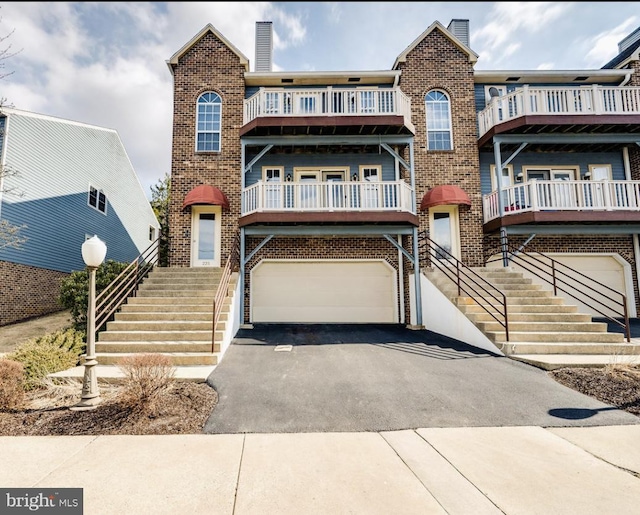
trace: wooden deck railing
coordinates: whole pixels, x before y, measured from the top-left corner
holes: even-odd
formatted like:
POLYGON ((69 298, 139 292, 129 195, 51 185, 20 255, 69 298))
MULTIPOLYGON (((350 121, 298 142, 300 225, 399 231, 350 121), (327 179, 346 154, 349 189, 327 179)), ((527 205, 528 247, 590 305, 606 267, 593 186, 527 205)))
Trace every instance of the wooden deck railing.
POLYGON ((403 116, 407 126, 411 128, 411 100, 398 88, 338 88, 328 87, 324 88, 294 89, 296 90, 262 88, 251 97, 244 101, 244 125, 259 117, 333 116, 370 116, 393 115, 403 116))
MULTIPOLYGON (((587 180, 573 181, 562 181, 532 180, 527 182, 503 188, 502 195, 504 215, 516 214, 521 212, 551 210, 559 211, 640 211, 640 181, 611 180, 591 181, 587 180)), ((484 223, 500 217, 498 192, 495 191, 483 197, 484 223)))
POLYGON ((415 213, 415 202, 412 187, 404 181, 382 181, 376 182, 362 181, 340 182, 268 182, 260 181, 242 190, 242 216, 255 212, 279 211, 404 211, 415 213))
POLYGON ((479 138, 496 125, 524 116, 541 115, 640 115, 640 87, 622 86, 602 86, 598 85, 577 87, 531 87, 526 84, 503 96, 494 97, 487 107, 479 113, 478 120, 479 138))

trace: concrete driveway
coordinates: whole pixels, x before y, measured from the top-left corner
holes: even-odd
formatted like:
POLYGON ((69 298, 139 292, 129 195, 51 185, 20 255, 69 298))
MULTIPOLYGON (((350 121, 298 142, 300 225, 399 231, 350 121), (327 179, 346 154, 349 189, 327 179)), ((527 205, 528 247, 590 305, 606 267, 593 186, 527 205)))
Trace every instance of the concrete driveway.
POLYGON ((205 433, 254 433, 386 431, 430 427, 537 426, 548 427, 640 424, 640 418, 597 401, 559 384, 540 369, 472 347, 430 331, 413 331, 399 325, 348 325, 328 324, 306 325, 256 324, 253 329, 240 330, 222 360, 207 380, 219 393, 219 401, 204 428, 205 433))

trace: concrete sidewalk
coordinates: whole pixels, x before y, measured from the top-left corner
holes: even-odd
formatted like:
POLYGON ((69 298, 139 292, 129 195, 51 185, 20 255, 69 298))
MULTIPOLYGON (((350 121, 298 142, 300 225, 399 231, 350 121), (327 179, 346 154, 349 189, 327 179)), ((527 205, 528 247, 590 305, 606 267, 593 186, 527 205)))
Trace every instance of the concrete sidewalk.
POLYGON ((83 488, 85 515, 171 514, 261 515, 418 514, 549 514, 553 513, 589 515, 640 513, 640 425, 573 428, 510 427, 440 428, 381 432, 147 436, 0 437, 0 487, 83 488))

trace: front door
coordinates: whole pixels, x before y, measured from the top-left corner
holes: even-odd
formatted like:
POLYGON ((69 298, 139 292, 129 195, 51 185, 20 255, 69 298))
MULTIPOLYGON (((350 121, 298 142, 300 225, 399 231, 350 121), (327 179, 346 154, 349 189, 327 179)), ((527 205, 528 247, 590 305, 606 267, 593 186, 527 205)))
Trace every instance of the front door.
POLYGON ((326 199, 326 206, 330 208, 340 208, 345 207, 346 191, 344 182, 345 180, 345 171, 322 171, 322 178, 323 182, 327 182, 325 193, 326 199))
POLYGON ((430 233, 432 241, 437 244, 435 251, 435 258, 442 261, 452 261, 453 258, 460 259, 460 246, 459 229, 458 206, 449 206, 446 205, 430 208, 430 233))
POLYGON ((191 267, 220 267, 220 222, 221 208, 214 206, 192 206, 192 231, 191 254, 191 267))

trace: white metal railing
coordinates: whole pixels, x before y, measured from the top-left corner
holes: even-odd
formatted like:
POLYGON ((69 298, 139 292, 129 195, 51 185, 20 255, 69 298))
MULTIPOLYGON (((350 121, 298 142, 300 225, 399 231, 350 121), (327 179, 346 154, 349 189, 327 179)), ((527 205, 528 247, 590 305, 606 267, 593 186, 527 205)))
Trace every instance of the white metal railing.
POLYGON ((398 88, 338 88, 329 87, 312 89, 279 89, 262 88, 255 94, 244 102, 244 125, 258 117, 277 116, 293 117, 298 116, 346 116, 399 115, 403 116, 406 124, 411 128, 411 100, 398 88))
MULTIPOLYGON (((574 210, 585 211, 640 211, 640 181, 611 180, 593 181, 584 180, 562 181, 540 180, 532 180, 527 182, 503 188, 502 195, 504 214, 509 215, 523 212, 548 210, 559 211, 570 211, 574 210)), ((483 210, 485 223, 500 216, 498 190, 483 197, 483 210)))
POLYGON ((478 114, 479 137, 496 125, 519 117, 531 115, 621 115, 640 114, 640 87, 631 87, 603 86, 597 85, 577 87, 540 87, 532 88, 527 85, 523 86, 503 96, 495 97, 484 110, 478 114))
POLYGON ((333 181, 325 182, 268 182, 260 181, 242 191, 242 216, 257 212, 278 211, 404 211, 415 213, 416 205, 412 187, 403 181, 388 181, 372 182, 364 181, 342 182, 333 181))

